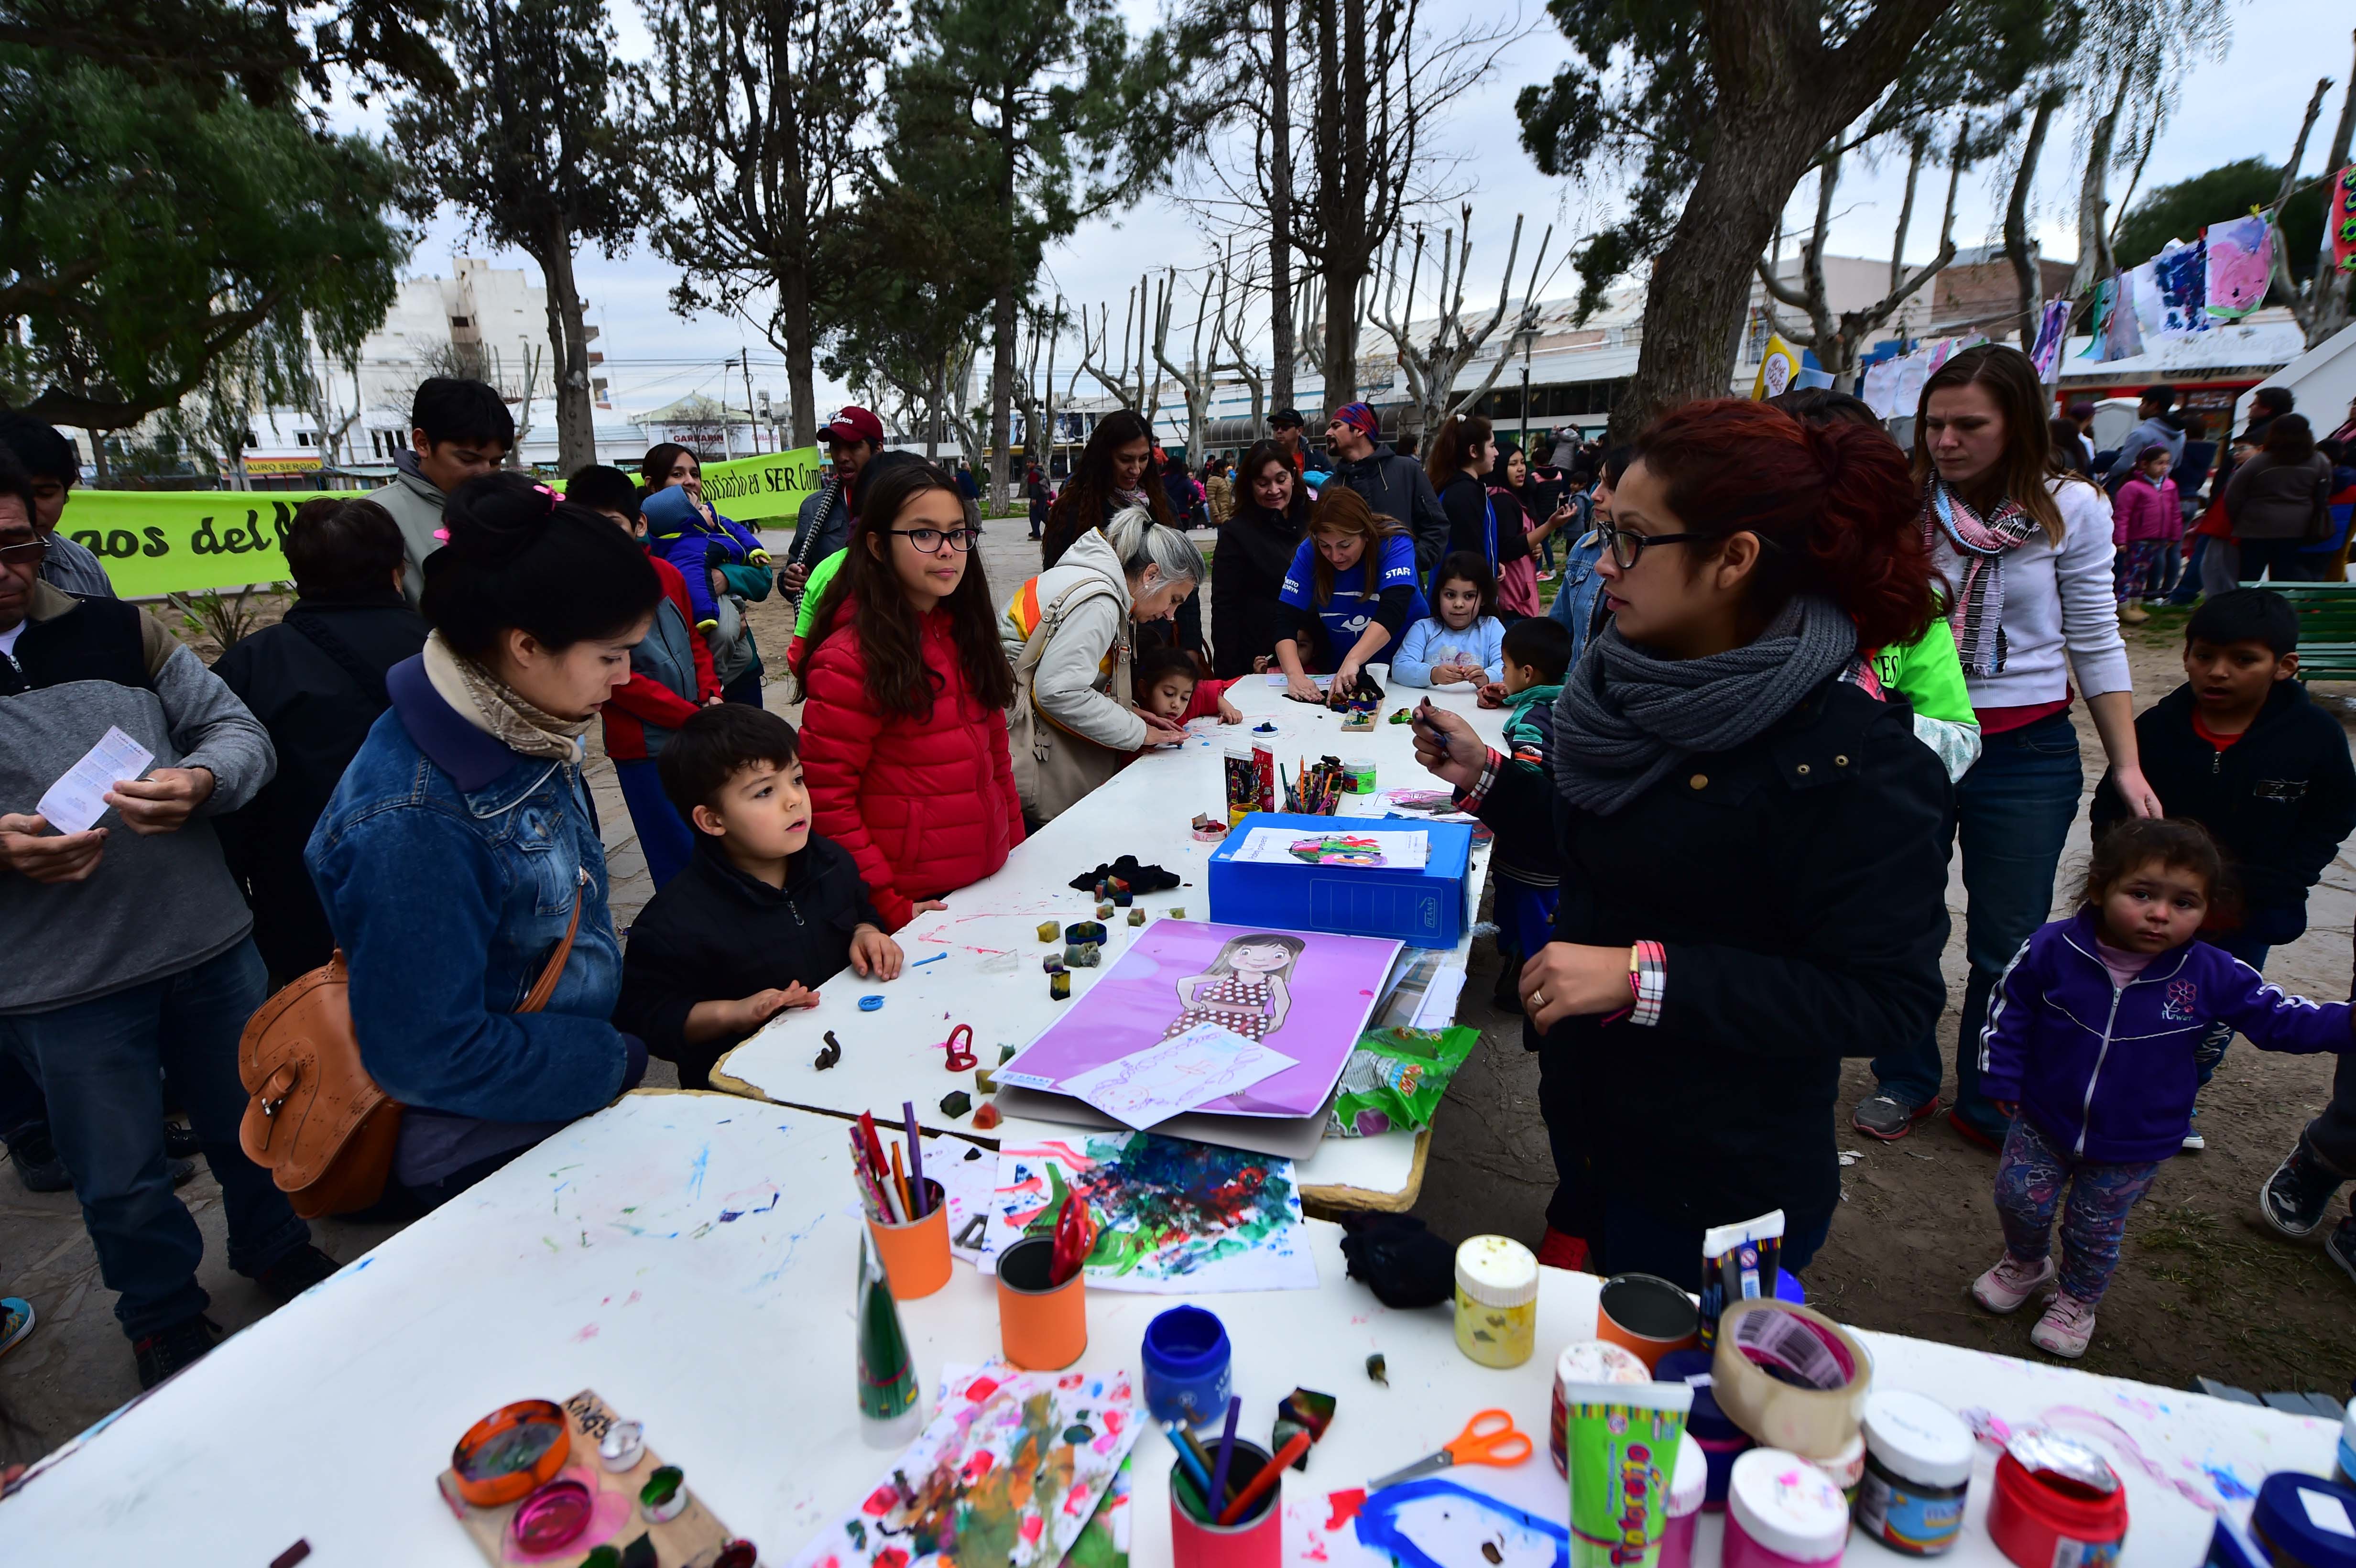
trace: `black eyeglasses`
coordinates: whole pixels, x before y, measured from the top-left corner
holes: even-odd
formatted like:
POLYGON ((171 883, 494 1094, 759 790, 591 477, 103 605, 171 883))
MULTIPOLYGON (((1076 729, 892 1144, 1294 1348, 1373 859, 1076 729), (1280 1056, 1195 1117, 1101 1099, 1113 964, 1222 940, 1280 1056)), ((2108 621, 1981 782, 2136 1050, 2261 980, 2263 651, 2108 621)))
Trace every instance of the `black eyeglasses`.
POLYGON ((1673 544, 1711 541, 1714 536, 1691 532, 1660 535, 1645 535, 1605 523, 1598 529, 1606 536, 1612 556, 1617 567, 1624 571, 1637 565, 1642 551, 1652 547, 1673 544))
POLYGON ((47 539, 37 535, 31 541, 0 545, 0 564, 15 564, 28 561, 37 562, 45 557, 48 545, 47 539))
POLYGON ((916 528, 908 530, 890 529, 886 531, 895 536, 907 538, 915 548, 923 553, 937 554, 945 539, 955 551, 966 552, 970 550, 979 536, 979 529, 958 528, 945 531, 932 528, 916 528))

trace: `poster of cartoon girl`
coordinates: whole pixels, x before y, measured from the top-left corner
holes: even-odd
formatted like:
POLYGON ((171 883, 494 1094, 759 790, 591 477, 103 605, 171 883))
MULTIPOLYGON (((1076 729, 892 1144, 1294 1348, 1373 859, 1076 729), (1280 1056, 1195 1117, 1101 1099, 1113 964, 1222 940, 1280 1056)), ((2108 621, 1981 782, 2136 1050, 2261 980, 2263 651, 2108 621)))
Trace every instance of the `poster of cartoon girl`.
POLYGON ((1100 971, 1079 976, 1071 997, 1030 1043, 998 1071, 999 1081, 1036 1092, 1076 1093, 1059 1085, 1205 1026, 1217 1027, 1280 1053, 1293 1065, 1200 1108, 1211 1114, 1296 1117, 1319 1115, 1404 951, 1398 940, 1165 918, 1136 930, 1116 927, 1100 971))
POLYGON ((1288 980, 1306 944, 1300 936, 1273 933, 1255 933, 1230 938, 1205 971, 1180 978, 1175 985, 1180 1014, 1167 1026, 1162 1038, 1169 1040, 1209 1022, 1258 1042, 1280 1029, 1292 1003, 1288 980))

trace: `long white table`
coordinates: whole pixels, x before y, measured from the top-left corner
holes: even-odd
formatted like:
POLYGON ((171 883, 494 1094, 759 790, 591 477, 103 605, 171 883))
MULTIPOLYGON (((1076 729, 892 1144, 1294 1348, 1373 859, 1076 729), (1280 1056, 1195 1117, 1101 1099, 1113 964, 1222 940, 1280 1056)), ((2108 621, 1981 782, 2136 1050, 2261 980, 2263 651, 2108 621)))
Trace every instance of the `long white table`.
MULTIPOLYGON (((864 1446, 854 1399, 852 1287, 860 1227, 841 1121, 721 1094, 645 1092, 568 1129, 46 1459, 0 1505, 0 1558, 13 1563, 166 1563, 257 1568, 305 1539, 314 1563, 475 1568, 482 1560, 438 1497, 434 1478, 466 1426, 502 1403, 594 1389, 630 1418, 725 1522, 776 1568, 885 1475, 893 1451, 864 1446)), ((1389 1312, 1344 1274, 1337 1227, 1311 1221, 1319 1290, 1190 1298, 1221 1317, 1232 1339, 1246 1432, 1265 1442, 1277 1400, 1298 1384, 1337 1395, 1337 1421, 1301 1472, 1282 1481, 1288 1562, 1370 1563, 1350 1527, 1326 1531, 1327 1498, 1436 1449, 1481 1408, 1502 1405, 1538 1444, 1533 1460, 1513 1470, 1457 1469, 1452 1477, 1560 1521, 1568 1495, 1544 1454, 1553 1356, 1566 1341, 1592 1335, 1596 1279, 1543 1270, 1537 1357, 1508 1372, 1480 1368, 1458 1353, 1446 1311, 1389 1312), (1388 1387, 1367 1381, 1365 1356, 1387 1357, 1388 1387)), ((1867 1334, 1878 1382, 1987 1410, 2017 1426, 2063 1406, 2104 1417, 2171 1477, 2231 1477, 2246 1488, 2276 1468, 2329 1473, 2336 1434, 2330 1423, 1890 1335, 1867 1334)), ((991 1284, 959 1264, 947 1288, 902 1308, 927 1397, 944 1364, 979 1362, 998 1350, 991 1284)), ((2132 1525, 2122 1562, 2133 1568, 2189 1568, 2203 1556, 2208 1516, 2107 1442, 2128 1488, 2132 1525)), ((1137 1370, 1145 1324, 1181 1297, 1091 1292, 1087 1370, 1137 1370)), ((1133 1563, 1168 1564, 1167 1440, 1149 1428, 1136 1447, 1133 1563)), ((1993 1457, 1984 1451, 1957 1565, 2000 1563, 1982 1524, 1993 1457)), ((1882 1547, 1852 1536, 1848 1563, 1897 1562, 1882 1547)), ((1696 1563, 1716 1564, 1719 1522, 1710 1519, 1696 1563)), ((967 1147, 940 1139, 927 1162, 967 1147)))
MULTIPOLYGON (((1395 686, 1372 732, 1343 733, 1339 715, 1287 699, 1254 676, 1228 692, 1246 720, 1236 727, 1201 724, 1183 747, 1148 752, 1019 847, 998 874, 947 898, 948 909, 921 915, 897 934, 911 965, 892 984, 862 982, 847 974, 821 987, 819 1007, 784 1014, 721 1060, 712 1083, 731 1093, 840 1115, 898 1114, 903 1101, 912 1099, 925 1130, 997 1141, 939 1109, 944 1095, 961 1087, 980 1104, 971 1074, 946 1072, 944 1044, 956 1023, 970 1024, 983 1067, 995 1067, 1002 1046, 1025 1046, 1067 1003, 1052 1000, 1041 958, 1063 947, 1038 940, 1038 924, 1096 919, 1094 897, 1067 886, 1075 877, 1126 854, 1169 869, 1187 885, 1135 900, 1150 919, 1179 908, 1193 919, 1212 919, 1205 871, 1217 844, 1193 838, 1193 818, 1205 813, 1225 819, 1224 751, 1232 741, 1269 740, 1288 773, 1301 757, 1373 758, 1379 788, 1365 810, 1380 816, 1379 789, 1440 787, 1414 760, 1410 727, 1387 723, 1389 712, 1421 699, 1423 690, 1395 686), (843 1047, 840 1063, 821 1072, 814 1064, 830 1030, 843 1047), (880 1011, 859 1011, 864 995, 884 997, 880 1011), (1251 732, 1263 720, 1278 726, 1273 737, 1251 732)), ((1308 1200, 1323 1208, 1409 1208, 1419 1191, 1430 1130, 1365 1138, 1328 1138, 1296 1169, 1308 1200)), ((1470 688, 1459 685, 1432 692, 1434 703, 1464 713, 1488 743, 1501 741, 1505 713, 1478 708, 1470 688)), ((1121 908, 1108 923, 1108 965, 1139 933, 1121 908)), ((1484 844, 1473 851, 1468 900, 1477 911, 1490 851, 1484 844)), ((1076 997, 1103 975, 1101 969, 1073 971, 1076 997)), ((1447 962, 1462 968, 1472 943, 1468 933, 1447 962)))

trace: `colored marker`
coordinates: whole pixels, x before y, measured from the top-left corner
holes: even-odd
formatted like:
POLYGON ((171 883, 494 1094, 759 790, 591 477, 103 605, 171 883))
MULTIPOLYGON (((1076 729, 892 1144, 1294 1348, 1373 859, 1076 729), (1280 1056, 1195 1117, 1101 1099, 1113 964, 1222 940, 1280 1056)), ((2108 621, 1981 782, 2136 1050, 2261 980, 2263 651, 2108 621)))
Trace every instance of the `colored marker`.
POLYGON ((1258 1498, 1277 1485, 1285 1470, 1309 1448, 1312 1440, 1306 1431, 1299 1434, 1280 1450, 1274 1459, 1258 1472, 1219 1514, 1218 1522, 1222 1527, 1236 1524, 1258 1498))
POLYGON ((1212 1475, 1211 1488, 1207 1495, 1215 1504, 1225 1502, 1227 1496, 1227 1487, 1241 1403, 1239 1396, 1231 1396, 1226 1412, 1223 1433, 1212 1475))
POLYGON ((1179 1440, 1183 1436, 1191 1438, 1191 1434, 1186 1433, 1183 1423, 1173 1423, 1164 1429, 1172 1438, 1173 1447, 1179 1458, 1194 1480, 1206 1500, 1205 1512, 1211 1511, 1213 1506, 1207 1500, 1211 1496, 1209 1477, 1190 1444, 1179 1440))
POLYGON ((911 1101, 904 1101, 904 1121, 907 1140, 910 1192, 916 1211, 910 1217, 916 1220, 924 1217, 927 1205, 924 1185, 922 1158, 917 1123, 911 1101))

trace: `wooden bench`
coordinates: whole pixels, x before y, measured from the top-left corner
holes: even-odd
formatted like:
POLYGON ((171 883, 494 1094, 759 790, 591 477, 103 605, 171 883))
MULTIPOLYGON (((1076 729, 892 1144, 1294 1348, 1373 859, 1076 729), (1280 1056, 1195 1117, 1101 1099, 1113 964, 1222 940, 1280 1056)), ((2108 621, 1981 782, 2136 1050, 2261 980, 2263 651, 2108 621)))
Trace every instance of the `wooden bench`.
POLYGON ((2356 583, 2287 583, 2269 582, 2242 582, 2244 588, 2265 587, 2279 592, 2289 602, 2299 618, 2298 677, 2303 680, 2356 680, 2356 583))

